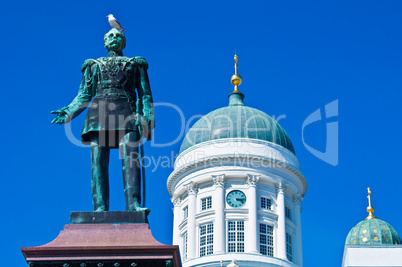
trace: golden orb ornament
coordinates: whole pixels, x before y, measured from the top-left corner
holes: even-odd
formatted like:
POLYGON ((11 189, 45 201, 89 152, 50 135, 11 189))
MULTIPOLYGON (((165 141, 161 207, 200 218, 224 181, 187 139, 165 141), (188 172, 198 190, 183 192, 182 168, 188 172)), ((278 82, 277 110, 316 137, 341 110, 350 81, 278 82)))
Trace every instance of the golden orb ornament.
POLYGON ((232 74, 231 81, 232 85, 237 86, 239 86, 240 85, 242 81, 242 77, 238 74, 234 74, 233 76, 232 74))

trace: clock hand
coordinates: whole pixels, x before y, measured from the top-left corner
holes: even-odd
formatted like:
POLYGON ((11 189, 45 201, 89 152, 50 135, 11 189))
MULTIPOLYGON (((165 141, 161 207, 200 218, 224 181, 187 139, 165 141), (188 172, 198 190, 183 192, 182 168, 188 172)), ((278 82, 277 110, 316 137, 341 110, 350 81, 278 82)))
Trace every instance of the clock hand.
POLYGON ((235 200, 245 202, 245 198, 235 198, 235 200))

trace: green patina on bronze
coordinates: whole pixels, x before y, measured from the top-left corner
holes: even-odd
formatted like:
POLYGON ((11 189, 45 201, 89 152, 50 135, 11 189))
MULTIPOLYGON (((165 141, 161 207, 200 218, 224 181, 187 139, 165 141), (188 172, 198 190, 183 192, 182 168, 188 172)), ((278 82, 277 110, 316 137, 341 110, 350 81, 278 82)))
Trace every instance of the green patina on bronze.
POLYGON ((86 59, 81 69, 83 76, 78 94, 72 102, 67 106, 51 112, 57 116, 51 123, 64 124, 73 119, 86 109, 88 110, 81 134, 82 142, 91 146, 92 179, 91 181, 94 211, 107 211, 109 207, 109 190, 108 169, 110 149, 119 148, 122 161, 123 178, 126 201, 126 210, 137 211, 150 210, 140 207, 141 199, 141 175, 138 149, 141 145, 142 138, 152 140, 152 130, 155 124, 153 112, 153 101, 147 72, 148 64, 143 57, 136 57, 132 58, 124 57, 122 52, 126 44, 125 34, 114 28, 104 36, 104 45, 108 52, 107 56, 96 59, 86 59))

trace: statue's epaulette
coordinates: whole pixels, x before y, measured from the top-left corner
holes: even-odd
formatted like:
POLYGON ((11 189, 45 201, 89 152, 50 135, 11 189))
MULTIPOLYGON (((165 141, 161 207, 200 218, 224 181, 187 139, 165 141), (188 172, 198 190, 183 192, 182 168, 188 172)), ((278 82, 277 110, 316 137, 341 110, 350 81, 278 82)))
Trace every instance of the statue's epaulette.
POLYGON ((142 66, 146 69, 148 69, 148 64, 144 57, 137 56, 137 57, 132 58, 131 60, 135 61, 136 64, 137 62, 137 64, 142 66))
POLYGON ((81 68, 81 71, 84 72, 84 70, 88 67, 93 65, 96 61, 97 60, 92 59, 88 59, 86 60, 85 60, 81 68))

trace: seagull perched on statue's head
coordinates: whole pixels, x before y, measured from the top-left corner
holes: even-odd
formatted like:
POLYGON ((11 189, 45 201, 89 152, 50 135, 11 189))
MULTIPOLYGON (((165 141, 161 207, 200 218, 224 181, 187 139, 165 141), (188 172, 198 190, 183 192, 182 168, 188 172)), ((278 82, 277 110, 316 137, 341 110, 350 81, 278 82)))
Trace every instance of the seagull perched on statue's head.
POLYGON ((108 21, 109 23, 112 27, 122 31, 125 31, 120 24, 116 18, 111 14, 106 17, 108 17, 108 21))

